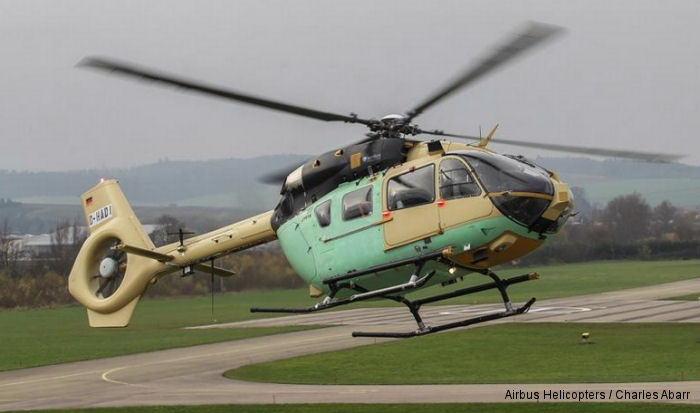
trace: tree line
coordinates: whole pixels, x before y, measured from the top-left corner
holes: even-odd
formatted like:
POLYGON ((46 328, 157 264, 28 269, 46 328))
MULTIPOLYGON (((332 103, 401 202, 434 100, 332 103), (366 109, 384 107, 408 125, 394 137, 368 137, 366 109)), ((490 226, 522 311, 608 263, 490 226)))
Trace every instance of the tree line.
POLYGON ((619 196, 611 200, 603 208, 592 205, 586 201, 584 192, 579 188, 575 193, 575 201, 580 214, 571 218, 553 240, 533 253, 523 258, 520 263, 525 265, 579 262, 595 260, 632 259, 688 259, 700 257, 700 224, 697 211, 676 208, 670 201, 664 201, 652 208, 638 193, 619 196))

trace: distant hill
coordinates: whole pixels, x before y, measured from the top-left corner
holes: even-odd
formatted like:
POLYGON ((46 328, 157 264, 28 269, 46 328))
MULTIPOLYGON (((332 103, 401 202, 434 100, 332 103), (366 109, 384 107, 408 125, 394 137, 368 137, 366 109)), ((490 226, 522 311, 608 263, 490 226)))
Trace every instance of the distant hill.
POLYGON ((534 160, 539 164, 556 171, 561 176, 567 176, 581 178, 604 179, 635 179, 658 178, 689 178, 700 179, 700 167, 676 163, 653 163, 637 161, 616 159, 597 160, 577 157, 559 157, 555 158, 545 157, 539 157, 534 160))
MULTIPOLYGON (((28 203, 77 205, 79 195, 105 177, 118 178, 127 196, 134 205, 149 206, 164 205, 216 207, 250 211, 260 211, 274 207, 279 198, 279 186, 260 184, 256 179, 270 171, 283 167, 293 167, 308 158, 302 155, 275 155, 248 159, 227 159, 203 161, 162 161, 152 164, 127 169, 87 170, 59 172, 34 172, 0 171, 0 197, 28 203)), ((583 187, 589 200, 602 205, 614 196, 639 191, 653 206, 665 198, 677 205, 688 208, 700 208, 700 167, 680 164, 655 164, 622 160, 595 160, 583 158, 537 158, 536 162, 558 173, 560 177, 574 186, 583 187)))
POLYGON ((256 180, 271 170, 299 165, 307 157, 296 155, 277 155, 246 159, 230 159, 199 161, 162 161, 152 164, 126 169, 82 170, 59 172, 34 172, 0 171, 0 197, 28 203, 47 204, 78 204, 78 197, 102 178, 117 178, 130 202, 135 205, 163 205, 227 207, 249 209, 264 209, 274 207, 279 197, 279 187, 260 183, 256 180))
MULTIPOLYGON (((50 204, 38 204, 0 201, 0 232, 6 219, 11 233, 22 234, 39 234, 52 232, 59 224, 75 222, 79 225, 84 225, 84 218, 82 210, 79 204, 64 205, 50 204)), ((135 206, 133 210, 143 224, 155 224, 161 215, 169 215, 175 217, 189 229, 202 233, 246 218, 265 211, 268 207, 256 209, 223 208, 192 206, 135 206)))
POLYGON ((595 204, 604 205, 611 199, 619 195, 638 192, 652 205, 656 205, 665 200, 669 200, 675 205, 687 208, 700 209, 700 167, 674 163, 669 164, 653 163, 614 159, 602 160, 595 160, 584 158, 537 158, 536 162, 551 170, 556 171, 561 178, 572 185, 584 188, 588 200, 595 204))

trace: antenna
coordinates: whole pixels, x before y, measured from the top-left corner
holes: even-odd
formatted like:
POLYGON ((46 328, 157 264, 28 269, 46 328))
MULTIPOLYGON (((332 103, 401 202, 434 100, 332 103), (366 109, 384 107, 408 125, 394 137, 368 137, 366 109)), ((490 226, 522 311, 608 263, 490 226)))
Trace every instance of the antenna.
POLYGON ((181 247, 184 246, 184 235, 191 235, 196 233, 192 231, 184 231, 183 228, 179 228, 177 232, 169 232, 166 234, 171 235, 178 235, 179 242, 181 247))
POLYGON ((185 231, 180 227, 177 232, 168 232, 167 235, 178 235, 179 242, 178 251, 182 253, 183 252, 184 252, 186 248, 184 246, 184 235, 190 235, 195 234, 195 232, 189 231, 185 231))

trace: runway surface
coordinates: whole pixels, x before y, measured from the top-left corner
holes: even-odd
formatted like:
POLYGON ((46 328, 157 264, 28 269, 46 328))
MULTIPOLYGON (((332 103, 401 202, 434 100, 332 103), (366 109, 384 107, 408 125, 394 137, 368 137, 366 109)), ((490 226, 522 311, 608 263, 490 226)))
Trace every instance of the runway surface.
MULTIPOLYGON (((538 391, 549 390, 605 392, 620 390, 689 392, 689 398, 683 402, 700 403, 700 381, 654 383, 514 384, 365 386, 361 385, 292 385, 242 382, 225 379, 222 374, 225 370, 249 364, 375 343, 375 339, 351 338, 351 332, 357 330, 386 330, 405 331, 415 328, 411 315, 403 308, 370 308, 267 319, 209 326, 199 326, 194 328, 220 328, 298 324, 326 324, 335 327, 147 353, 28 369, 0 373, 0 410, 112 406, 241 403, 408 403, 457 402, 504 402, 506 390, 538 391)), ((691 280, 614 292, 549 300, 536 303, 528 314, 496 322, 661 322, 700 323, 700 301, 664 301, 660 299, 700 292, 700 278, 691 280)), ((452 305, 427 307, 424 311, 426 321, 436 324, 501 310, 499 305, 452 305)))

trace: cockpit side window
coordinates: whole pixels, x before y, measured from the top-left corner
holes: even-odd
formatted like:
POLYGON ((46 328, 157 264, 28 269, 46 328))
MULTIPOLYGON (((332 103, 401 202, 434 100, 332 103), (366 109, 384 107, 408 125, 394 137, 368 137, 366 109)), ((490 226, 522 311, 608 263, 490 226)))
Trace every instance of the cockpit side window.
POLYGON ((540 193, 552 195, 554 192, 550 177, 546 171, 541 168, 531 166, 521 161, 498 154, 483 152, 472 151, 463 156, 483 185, 485 190, 490 193, 499 192, 525 192, 540 193))
POLYGON ((435 198, 435 184, 434 171, 435 167, 433 164, 408 172, 390 179, 387 185, 387 202, 389 210, 397 210, 434 202, 435 198))
POLYGON ((457 159, 453 158, 446 158, 440 163, 439 175, 440 197, 444 199, 452 199, 470 197, 476 196, 481 194, 481 190, 472 177, 464 163, 457 159))
POLYGON ((327 200, 316 207, 314 211, 318 222, 320 227, 328 227, 331 223, 331 200, 327 200))
POLYGON ((372 214, 373 207, 372 196, 372 187, 371 185, 345 194, 342 199, 342 214, 345 221, 367 216, 372 214))

